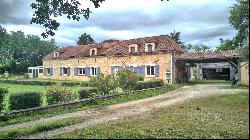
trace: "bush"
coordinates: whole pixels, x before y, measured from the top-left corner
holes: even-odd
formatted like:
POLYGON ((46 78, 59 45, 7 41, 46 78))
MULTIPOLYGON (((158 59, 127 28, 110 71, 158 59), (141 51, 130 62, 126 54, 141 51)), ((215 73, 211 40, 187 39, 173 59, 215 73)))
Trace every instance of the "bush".
POLYGON ((150 88, 160 87, 164 85, 164 82, 161 80, 151 80, 147 81, 141 81, 137 82, 135 89, 138 90, 150 88))
POLYGON ((93 97, 95 94, 93 94, 97 92, 97 89, 92 87, 88 87, 90 88, 86 88, 79 90, 79 93, 78 91, 80 99, 84 99, 93 97))
POLYGON ((30 78, 28 73, 25 73, 24 75, 24 79, 29 79, 30 78))
POLYGON ((46 100, 48 104, 48 105, 53 104, 61 103, 63 102, 67 102, 72 100, 73 96, 70 91, 64 88, 55 87, 51 87, 49 88, 48 88, 44 95, 46 100))
POLYGON ((8 90, 4 88, 0 88, 0 110, 4 109, 3 108, 3 103, 4 97, 8 92, 8 90))
POLYGON ((61 82, 61 85, 64 86, 75 86, 79 85, 84 86, 88 86, 89 85, 88 82, 61 82))
POLYGON ((102 95, 112 94, 115 90, 115 89, 117 86, 116 81, 114 77, 110 75, 105 76, 102 74, 101 74, 96 77, 92 77, 90 80, 90 86, 92 87, 96 87, 98 93, 102 95))
POLYGON ((35 107, 39 107, 41 105, 42 101, 41 97, 41 93, 35 92, 23 92, 21 93, 14 93, 9 95, 8 104, 9 111, 10 110, 14 110, 30 108, 35 107))
POLYGON ((119 87, 125 90, 132 90, 136 87, 136 83, 140 80, 139 79, 141 80, 141 76, 140 76, 135 73, 130 71, 129 69, 125 68, 126 69, 119 70, 116 75, 116 79, 118 83, 119 87))
POLYGON ((56 82, 50 81, 30 81, 26 80, 28 81, 18 80, 0 80, 1 83, 8 83, 15 84, 30 85, 41 85, 45 86, 52 85, 56 84, 56 82))

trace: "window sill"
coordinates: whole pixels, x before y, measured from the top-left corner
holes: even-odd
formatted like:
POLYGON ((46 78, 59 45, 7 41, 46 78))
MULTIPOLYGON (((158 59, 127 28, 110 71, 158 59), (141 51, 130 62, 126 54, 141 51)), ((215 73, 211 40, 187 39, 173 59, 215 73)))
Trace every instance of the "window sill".
POLYGON ((76 76, 85 76, 87 74, 79 74, 76 76))
POLYGON ((89 75, 94 77, 98 75, 89 75))
POLYGON ((145 75, 145 77, 157 77, 154 75, 145 75))

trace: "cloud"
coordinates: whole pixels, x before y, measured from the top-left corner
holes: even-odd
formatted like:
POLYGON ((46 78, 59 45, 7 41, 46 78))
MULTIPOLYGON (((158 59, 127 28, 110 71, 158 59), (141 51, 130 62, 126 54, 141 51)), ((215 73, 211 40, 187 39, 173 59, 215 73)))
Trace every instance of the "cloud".
MULTIPOLYGON (((167 34, 175 30, 181 32, 181 40, 187 43, 204 44, 215 46, 219 44, 219 38, 231 39, 235 33, 235 30, 230 26, 228 21, 229 13, 229 7, 232 6, 235 1, 221 0, 175 0, 171 1, 139 0, 110 0, 102 3, 100 8, 94 9, 92 3, 87 1, 83 1, 83 7, 90 7, 93 13, 90 16, 89 20, 82 18, 79 22, 70 20, 65 17, 56 18, 61 24, 58 31, 55 32, 56 36, 50 38, 56 39, 57 44, 64 45, 75 45, 75 42, 81 34, 85 33, 90 34, 98 43, 106 39, 126 39, 156 35, 167 34)), ((32 24, 28 24, 33 12, 30 7, 31 0, 23 2, 22 0, 17 0, 18 5, 9 5, 14 1, 2 0, 0 2, 0 24, 7 26, 14 25, 28 25, 21 28, 24 32, 40 35, 44 30, 42 26, 32 24), (25 10, 22 11, 23 7, 25 10), (10 9, 11 7, 15 9, 10 9)))

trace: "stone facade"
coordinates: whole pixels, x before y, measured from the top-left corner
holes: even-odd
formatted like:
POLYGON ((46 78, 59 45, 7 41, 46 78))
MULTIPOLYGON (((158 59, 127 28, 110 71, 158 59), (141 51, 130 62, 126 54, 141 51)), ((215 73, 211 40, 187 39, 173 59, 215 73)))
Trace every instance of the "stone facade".
POLYGON ((242 85, 249 85, 249 72, 247 64, 246 63, 248 62, 240 62, 240 81, 242 85))
POLYGON ((165 83, 167 83, 171 84, 172 82, 173 77, 172 70, 173 72, 172 59, 172 54, 170 53, 142 53, 144 54, 137 55, 115 56, 96 56, 77 58, 62 59, 46 60, 43 61, 44 73, 44 75, 39 75, 39 78, 48 79, 65 80, 69 80, 88 81, 91 77, 92 76, 80 75, 82 76, 73 74, 75 73, 74 69, 77 67, 90 67, 92 66, 99 67, 100 73, 107 75, 112 73, 112 66, 128 66, 132 65, 137 66, 141 66, 149 64, 159 65, 159 75, 153 76, 154 75, 147 76, 149 75, 143 75, 145 76, 145 80, 160 79, 164 80, 165 83), (60 74, 60 68, 62 67, 69 67, 70 69, 69 75, 60 74), (48 71, 46 68, 53 68, 52 74, 49 75, 45 72, 48 71), (166 78, 166 73, 167 71, 171 78, 168 81, 166 78))

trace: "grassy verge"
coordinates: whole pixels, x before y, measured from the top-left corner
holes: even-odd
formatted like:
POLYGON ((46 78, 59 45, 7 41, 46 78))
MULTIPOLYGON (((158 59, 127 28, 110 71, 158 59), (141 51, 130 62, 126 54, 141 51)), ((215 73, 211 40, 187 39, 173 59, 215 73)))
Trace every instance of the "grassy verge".
POLYGON ((223 89, 249 89, 249 86, 221 86, 218 88, 223 89))
POLYGON ((86 120, 86 118, 69 118, 67 119, 61 120, 50 122, 45 124, 41 124, 33 126, 19 128, 6 131, 4 131, 0 132, 0 139, 13 138, 15 138, 31 134, 41 132, 50 130, 62 127, 69 125, 70 125, 81 122, 86 120))
POLYGON ((74 106, 58 108, 41 111, 32 112, 14 116, 5 120, 0 121, 0 126, 4 126, 6 125, 18 123, 27 121, 39 119, 43 117, 47 117, 55 115, 62 114, 79 111, 92 108, 100 107, 113 104, 121 103, 134 100, 150 97, 161 94, 163 94, 181 87, 188 84, 178 84, 169 86, 160 89, 152 90, 145 91, 138 93, 125 96, 122 96, 107 100, 101 100, 99 99, 88 103, 83 105, 78 106, 74 106))
POLYGON ((196 84, 202 84, 205 83, 203 84, 214 83, 232 83, 232 81, 222 80, 191 80, 193 81, 189 81, 189 83, 196 84))
POLYGON ((127 139, 134 138, 138 139, 155 138, 168 138, 173 139, 186 138, 184 139, 193 138, 209 139, 220 138, 228 138, 245 139, 249 138, 249 92, 242 92, 244 93, 225 95, 216 95, 198 99, 194 99, 187 102, 166 108, 162 108, 146 115, 128 118, 120 121, 92 127, 80 130, 60 136, 57 138, 84 139, 118 139, 123 138, 127 139))

